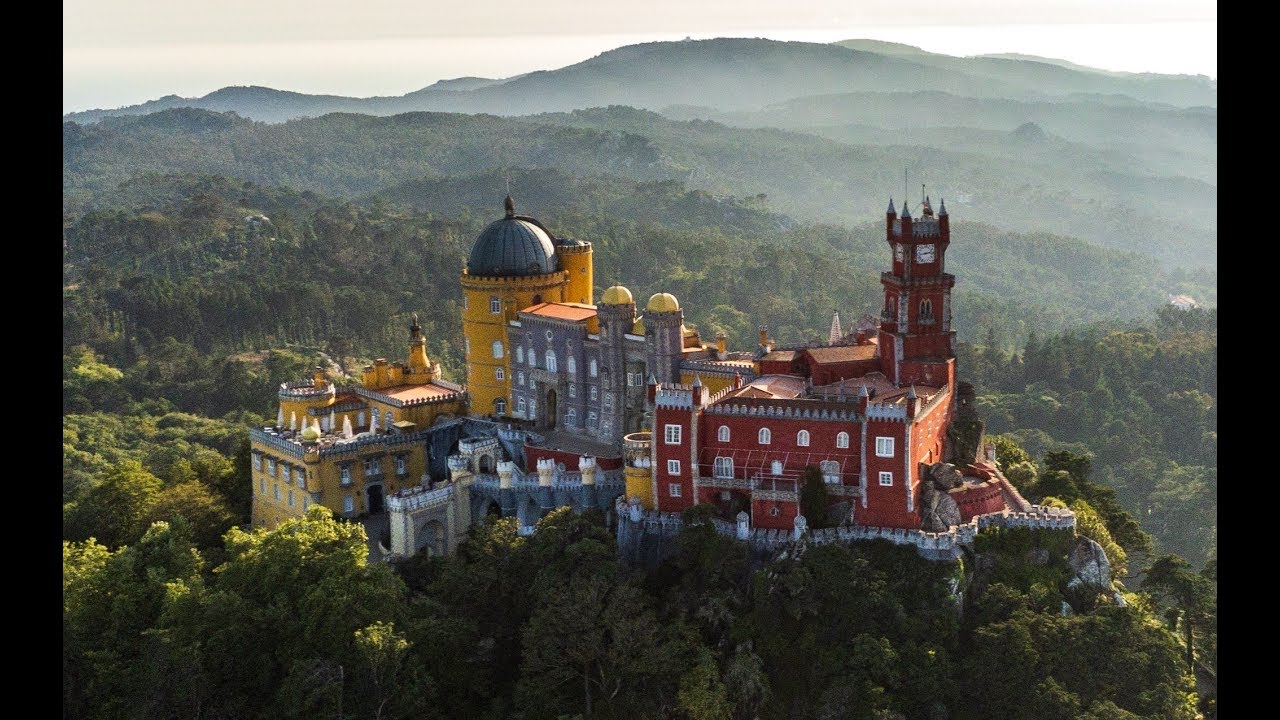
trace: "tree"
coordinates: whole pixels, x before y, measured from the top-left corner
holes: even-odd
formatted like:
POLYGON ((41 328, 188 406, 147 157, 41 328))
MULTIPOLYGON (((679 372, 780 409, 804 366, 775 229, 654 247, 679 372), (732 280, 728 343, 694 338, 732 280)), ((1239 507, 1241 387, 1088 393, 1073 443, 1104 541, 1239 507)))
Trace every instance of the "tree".
POLYGON ((815 529, 830 527, 829 516, 829 501, 827 489, 820 469, 814 466, 807 466, 801 473, 800 479, 803 483, 800 499, 800 511, 805 518, 810 528, 815 529))
POLYGON ((220 548, 222 535, 233 525, 234 517, 221 497, 204 484, 194 479, 161 490, 146 512, 147 523, 181 517, 190 524, 193 542, 200 548, 220 548))
POLYGON ((1184 559, 1175 555, 1164 555, 1156 560, 1146 571, 1141 586, 1144 590, 1151 590, 1179 613, 1177 617, 1181 622, 1185 644, 1184 656, 1188 669, 1195 671, 1195 628, 1206 620, 1214 605, 1214 583, 1206 576, 1192 572, 1184 559))
POLYGON ((150 512, 159 494, 162 483, 158 478, 145 470, 138 461, 126 460, 104 473, 70 505, 64 509, 64 534, 70 540, 81 540, 93 538, 110 548, 116 548, 132 542, 142 535, 150 512))

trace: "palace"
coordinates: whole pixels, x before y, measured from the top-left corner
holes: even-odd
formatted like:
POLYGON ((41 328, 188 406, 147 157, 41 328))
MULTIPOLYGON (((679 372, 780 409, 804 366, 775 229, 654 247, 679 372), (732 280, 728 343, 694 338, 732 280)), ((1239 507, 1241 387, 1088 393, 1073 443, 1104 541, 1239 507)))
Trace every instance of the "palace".
POLYGON ((731 352, 723 335, 708 343, 686 322, 679 299, 666 292, 654 293, 640 308, 629 288, 614 284, 594 302, 592 244, 557 236, 535 218, 517 214, 509 196, 502 216, 476 238, 461 274, 467 384, 459 387, 440 378, 439 364, 430 363, 416 318, 410 328, 408 361, 367 365, 359 386, 335 387, 319 368, 313 378, 281 385, 276 425, 252 430, 255 525, 266 526, 300 515, 315 502, 351 518, 390 512, 389 552, 450 552, 474 519, 490 513, 517 517, 523 532, 554 507, 597 508, 634 544, 646 516, 668 526, 677 513, 701 502, 715 506, 721 519, 757 530, 801 533, 807 522, 800 509, 805 487, 821 487, 827 508, 821 527, 894 529, 918 534, 945 533, 994 513, 1016 513, 1029 523, 1062 523, 1071 514, 1029 506, 999 473, 989 448, 982 447, 971 387, 957 382, 951 294, 956 279, 944 269, 952 234, 944 201, 936 214, 925 197, 917 219, 904 202, 900 216, 891 200, 884 219, 889 269, 880 275, 885 299, 878 319, 869 317, 846 335, 835 315, 827 344, 779 347, 763 326, 752 350, 731 352))

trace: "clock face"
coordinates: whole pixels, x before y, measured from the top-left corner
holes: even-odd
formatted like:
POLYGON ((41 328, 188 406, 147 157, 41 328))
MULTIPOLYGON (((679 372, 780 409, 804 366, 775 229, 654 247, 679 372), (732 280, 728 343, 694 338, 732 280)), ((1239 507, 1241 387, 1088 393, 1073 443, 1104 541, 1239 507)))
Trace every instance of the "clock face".
POLYGON ((894 244, 894 259, 898 262, 902 262, 904 254, 902 244, 894 244))
POLYGON ((915 262, 923 264, 931 263, 935 261, 935 246, 931 244, 917 245, 915 262))

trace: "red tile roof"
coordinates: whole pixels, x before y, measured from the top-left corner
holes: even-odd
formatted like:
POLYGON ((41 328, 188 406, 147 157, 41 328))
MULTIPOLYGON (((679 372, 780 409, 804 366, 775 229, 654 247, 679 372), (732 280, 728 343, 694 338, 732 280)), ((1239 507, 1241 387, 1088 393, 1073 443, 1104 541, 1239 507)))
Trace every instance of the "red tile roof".
POLYGON ((376 391, 405 403, 424 400, 431 400, 445 397, 451 395, 455 391, 433 384, 423 384, 421 385, 401 385, 380 389, 376 391))
POLYGON ((520 311, 522 313, 544 317, 577 322, 589 319, 597 314, 595 306, 576 303, 563 303, 547 302, 531 306, 520 311))
POLYGON ((870 360, 876 356, 878 346, 874 344, 809 348, 805 350, 814 360, 818 365, 870 360))

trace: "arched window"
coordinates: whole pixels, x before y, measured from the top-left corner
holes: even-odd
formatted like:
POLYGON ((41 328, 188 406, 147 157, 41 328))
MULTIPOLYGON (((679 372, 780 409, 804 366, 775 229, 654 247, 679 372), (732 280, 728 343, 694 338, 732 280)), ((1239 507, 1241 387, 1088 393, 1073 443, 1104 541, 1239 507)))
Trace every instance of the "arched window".
POLYGON ((718 428, 717 438, 719 442, 729 442, 731 435, 730 429, 727 425, 723 425, 718 428))
POLYGON ((826 460, 820 464, 824 482, 831 484, 839 484, 840 480, 840 467, 838 462, 830 460, 826 460))
POLYGON ((530 348, 528 354, 528 363, 530 367, 537 367, 537 358, 536 351, 532 348, 530 348))
POLYGON ((517 414, 520 416, 525 416, 526 412, 526 399, 522 397, 517 399, 517 414))
POLYGON ((733 459, 730 457, 716 457, 714 461, 714 476, 718 478, 732 478, 734 474, 733 459))
POLYGON ((524 363, 524 353, 523 346, 517 346, 516 353, 516 359, 517 363, 524 363))
POLYGON ((568 383, 568 396, 571 398, 576 398, 576 384, 572 383, 568 383))
POLYGON ((589 395, 591 401, 598 401, 598 388, 593 385, 589 387, 589 395))
POLYGON ((783 465, 782 461, 778 460, 774 460, 771 464, 771 474, 776 475, 781 475, 783 472, 783 465))
POLYGON ((495 340, 492 345, 492 354, 495 359, 502 358, 504 357, 504 351, 502 342, 498 340, 495 340))
POLYGON ((764 445, 771 444, 771 431, 767 428, 761 428, 758 433, 758 443, 764 445))
POLYGON ((922 324, 931 324, 935 322, 933 311, 932 301, 929 299, 925 299, 920 302, 919 315, 919 322, 922 324))
POLYGON ((574 355, 569 355, 567 359, 567 372, 571 374, 576 373, 576 361, 574 355))
POLYGON ((837 435, 836 442, 836 448, 847 449, 849 446, 849 436, 847 432, 841 432, 837 435))
POLYGON ((502 398, 495 399, 495 414, 501 416, 505 415, 507 410, 507 405, 506 400, 502 398))
POLYGON ((490 312, 493 314, 501 314, 501 299, 497 296, 490 296, 490 312))
POLYGON ((810 445, 810 433, 806 430, 800 430, 797 434, 797 446, 806 447, 810 445))
POLYGON ((572 408, 569 408, 566 415, 566 424, 573 426, 576 426, 577 420, 577 416, 576 409, 572 408))
POLYGON ((546 353, 546 369, 550 372, 557 372, 557 364, 555 352, 549 349, 546 353))
POLYGON ((594 378, 598 376, 598 364, 596 359, 592 358, 589 362, 589 375, 594 378))

